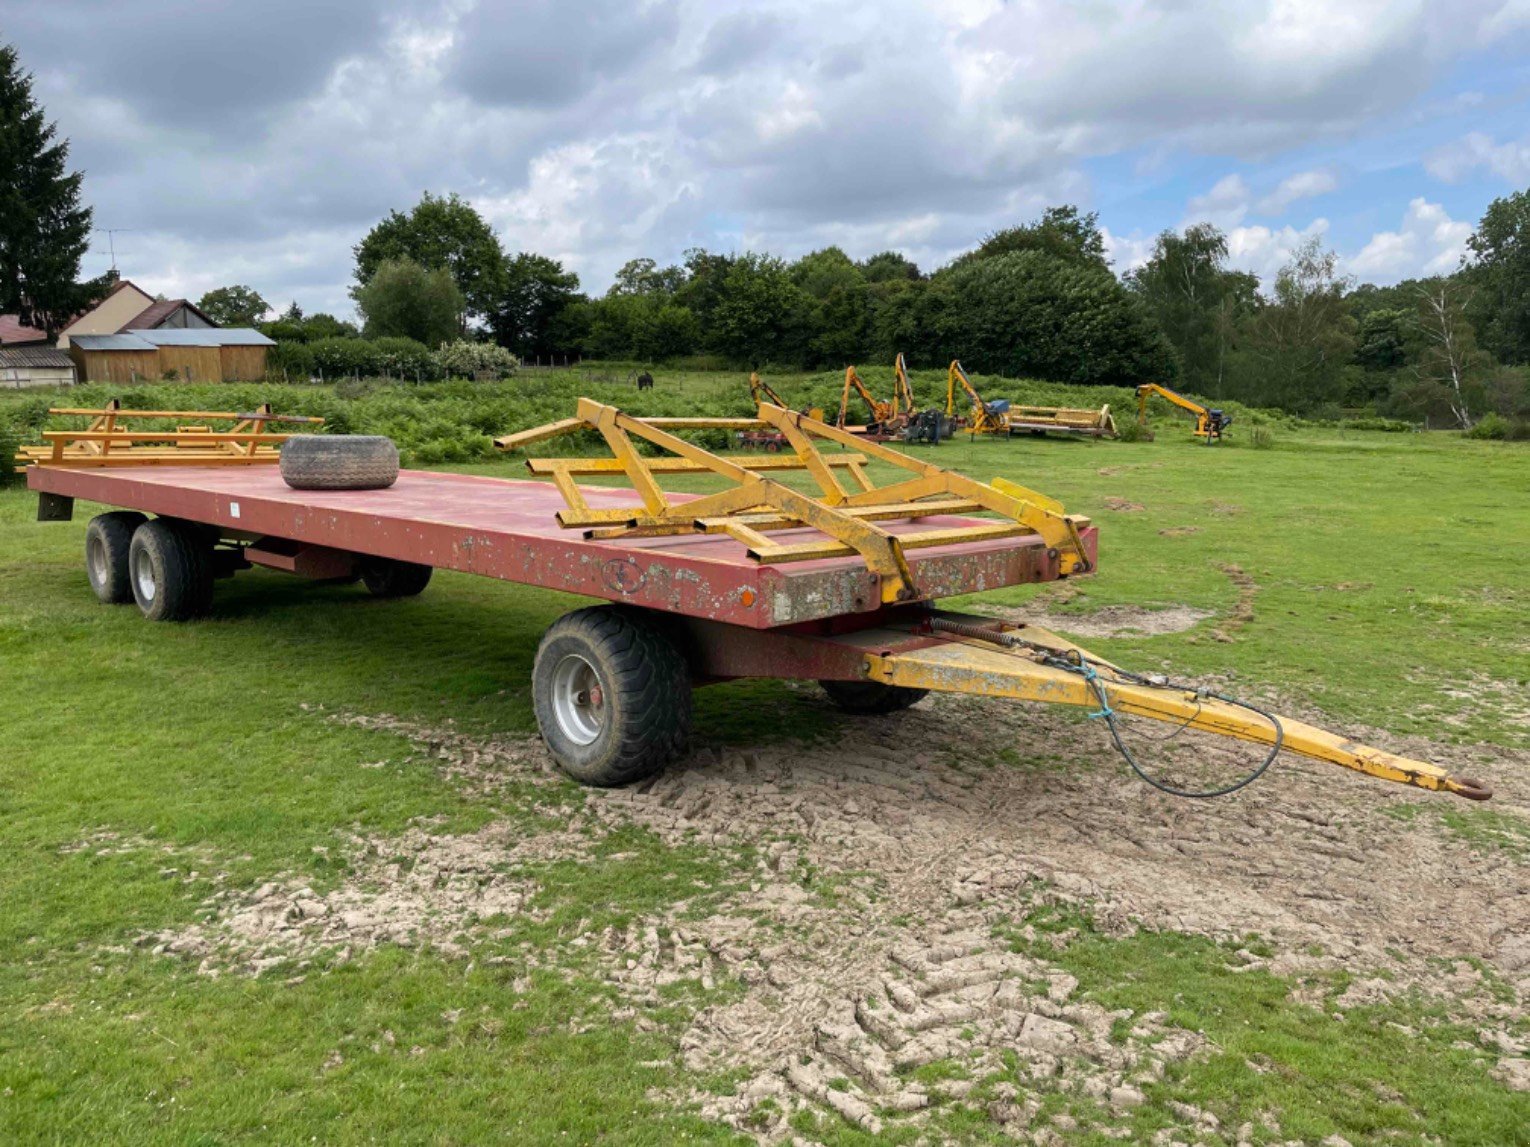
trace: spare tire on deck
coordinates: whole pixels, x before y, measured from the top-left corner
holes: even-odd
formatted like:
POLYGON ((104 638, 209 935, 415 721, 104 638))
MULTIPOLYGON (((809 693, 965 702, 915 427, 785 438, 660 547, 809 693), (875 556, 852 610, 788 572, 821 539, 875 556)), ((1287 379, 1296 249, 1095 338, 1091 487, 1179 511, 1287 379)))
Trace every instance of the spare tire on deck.
POLYGON ((370 490, 391 487, 398 477, 399 454, 391 439, 383 436, 364 436, 303 434, 290 437, 282 445, 279 464, 282 477, 289 486, 298 489, 333 490, 370 490))

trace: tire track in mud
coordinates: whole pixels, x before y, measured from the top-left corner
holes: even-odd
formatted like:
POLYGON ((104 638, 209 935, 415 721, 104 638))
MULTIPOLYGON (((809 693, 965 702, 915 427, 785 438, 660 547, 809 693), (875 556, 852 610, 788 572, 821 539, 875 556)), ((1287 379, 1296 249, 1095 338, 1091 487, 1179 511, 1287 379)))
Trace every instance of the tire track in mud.
MULTIPOLYGON (((794 1110, 822 1111, 869 1130, 924 1120, 942 1104, 977 1104, 1007 1130, 1045 1136, 1031 1125, 1048 1090, 1094 1098, 1109 1118, 1125 1117, 1169 1062, 1207 1050, 1197 1035, 1164 1027, 1162 1017, 1114 1015, 1075 995, 1072 977, 1039 957, 1014 953, 995 933, 1022 923, 1039 900, 1083 907, 1107 933, 1144 926, 1230 939, 1258 932, 1274 954, 1240 953, 1247 965, 1294 978, 1347 966, 1390 976, 1357 981, 1352 991, 1378 999, 1413 986, 1438 993, 1452 1009, 1495 1031, 1523 1016, 1522 1004, 1498 1001, 1469 966, 1440 974, 1439 959, 1480 958, 1523 997, 1530 992, 1530 864, 1502 850, 1471 848, 1425 816, 1404 822, 1385 811, 1396 804, 1451 801, 1288 757, 1252 788, 1211 803, 1172 800, 1129 776, 1097 728, 1053 709, 1008 707, 962 698, 933 698, 893 718, 849 719, 835 744, 781 744, 749 750, 703 748, 657 777, 620 790, 575 790, 559 781, 538 742, 494 741, 383 718, 339 718, 410 737, 430 765, 480 794, 514 785, 565 828, 516 842, 501 825, 479 830, 469 845, 423 832, 380 849, 390 865, 417 844, 432 886, 451 890, 454 857, 478 867, 499 847, 532 859, 585 856, 590 837, 637 824, 671 843, 754 848, 748 887, 698 919, 685 901, 622 927, 567 937, 636 1008, 660 1004, 669 985, 742 983, 743 992, 699 1010, 679 1039, 685 1065, 698 1072, 743 1071, 737 1094, 672 1097, 767 1142, 786 1136, 794 1110), (1004 1082, 973 1097, 974 1083, 1000 1065, 1002 1054, 1019 1058, 1025 1089, 1004 1082), (952 1060, 963 1079, 922 1071, 952 1060), (1112 1024, 1131 1022, 1123 1043, 1109 1039, 1112 1024)), ((361 871, 370 883, 337 889, 335 907, 311 922, 300 910, 219 900, 217 920, 197 927, 195 953, 214 967, 218 943, 239 953, 241 920, 260 924, 258 960, 347 942, 347 919, 382 923, 359 943, 407 943, 413 903, 432 914, 427 934, 467 945, 482 904, 434 895, 384 899, 387 869, 361 871)), ((1530 756, 1495 750, 1500 814, 1530 818, 1530 756)), ((1480 749, 1423 744, 1356 729, 1369 741, 1462 770, 1481 772, 1480 749)), ((1512 1079, 1525 1049, 1506 1036, 1502 1070, 1512 1079)), ((510 915, 531 889, 506 885, 499 911, 510 915)))

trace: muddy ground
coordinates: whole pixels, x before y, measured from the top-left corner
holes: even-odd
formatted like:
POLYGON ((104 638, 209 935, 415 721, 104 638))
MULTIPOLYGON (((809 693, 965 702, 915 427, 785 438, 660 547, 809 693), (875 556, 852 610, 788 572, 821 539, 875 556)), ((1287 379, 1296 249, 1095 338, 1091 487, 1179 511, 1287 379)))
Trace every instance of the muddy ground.
MULTIPOLYGON (((700 919, 686 902, 625 928, 562 937, 559 942, 621 990, 636 1017, 670 984, 743 982, 743 990, 697 1012, 680 1041, 687 1067, 743 1076, 736 1093, 669 1096, 769 1143, 790 1137, 787 1115, 806 1105, 871 1130, 926 1118, 931 1102, 965 1103, 971 1080, 914 1081, 909 1070, 961 1054, 977 1074, 1014 1054, 1035 1088, 1007 1085, 975 1102, 994 1123, 1031 1142, 1054 1142, 1068 1130, 1067 1116, 1038 1118, 1039 1096, 1057 1088, 1098 1102, 1107 1132, 1125 1136, 1124 1121, 1168 1063, 1204 1052, 1202 1036, 1168 1028, 1162 1014, 1114 1015, 1076 997, 1077 981, 1042 957, 1017 955, 997 935, 1040 903, 1080 906, 1111 933, 1149 927, 1229 939, 1257 934, 1265 943, 1236 957, 1293 980, 1339 967, 1366 969, 1337 1004, 1350 1007, 1416 989, 1436 994, 1497 1042, 1497 1073, 1513 1086, 1530 1087, 1530 1053, 1517 1038, 1530 990, 1530 863, 1511 851, 1476 846, 1430 817, 1398 818, 1388 807, 1452 799, 1386 785, 1336 768, 1285 757, 1258 783, 1221 801, 1185 801, 1161 795, 1127 772, 1096 725, 1060 711, 933 697, 895 718, 848 719, 837 743, 700 751, 654 780, 610 792, 575 790, 559 780, 538 741, 481 739, 374 716, 332 717, 401 733, 418 746, 415 760, 478 792, 509 783, 533 785, 557 828, 533 837, 498 821, 468 835, 440 835, 424 824, 398 838, 350 841, 352 878, 322 894, 291 880, 213 897, 204 924, 146 940, 212 975, 252 974, 297 959, 342 959, 381 944, 424 944, 469 958, 477 921, 528 912, 536 888, 514 873, 517 861, 583 856, 606 831, 636 824, 671 842, 699 842, 751 858, 744 887, 700 919), (1490 993, 1471 959, 1514 990, 1490 993)), ((1354 729, 1375 743, 1495 780, 1498 814, 1530 819, 1530 761, 1526 755, 1435 745, 1354 729)), ((1190 742, 1184 751, 1202 771, 1238 768, 1190 742)), ((1209 1114, 1180 1111, 1187 1141, 1207 1130, 1209 1114)), ((532 955, 535 964, 558 966, 557 949, 532 955)))

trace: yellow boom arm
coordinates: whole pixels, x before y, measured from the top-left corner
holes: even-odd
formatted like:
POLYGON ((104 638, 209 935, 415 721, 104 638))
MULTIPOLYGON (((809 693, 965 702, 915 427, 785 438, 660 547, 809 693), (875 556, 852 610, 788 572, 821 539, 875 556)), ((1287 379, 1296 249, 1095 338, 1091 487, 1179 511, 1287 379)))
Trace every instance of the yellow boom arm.
POLYGON ((1157 395, 1174 405, 1192 414, 1196 419, 1195 435, 1206 439, 1208 443, 1221 437, 1223 429, 1232 422, 1231 417, 1224 417, 1220 410, 1211 410, 1176 392, 1157 384, 1143 384, 1137 388, 1138 406, 1138 424, 1145 428, 1148 398, 1157 395))
MULTIPOLYGON (((850 395, 853 387, 866 404, 870 412, 870 422, 879 424, 889 422, 896 414, 895 402, 888 402, 876 399, 871 393, 859 376, 854 365, 846 367, 845 379, 841 402, 836 422, 837 427, 842 428, 846 425, 850 395)), ((779 402, 773 405, 784 405, 779 402)))
POLYGON ((1003 434, 1009 432, 1005 416, 994 414, 965 373, 959 360, 952 360, 948 369, 948 388, 946 412, 948 416, 955 416, 955 394, 958 383, 969 398, 971 405, 968 428, 973 434, 982 433, 1003 434))

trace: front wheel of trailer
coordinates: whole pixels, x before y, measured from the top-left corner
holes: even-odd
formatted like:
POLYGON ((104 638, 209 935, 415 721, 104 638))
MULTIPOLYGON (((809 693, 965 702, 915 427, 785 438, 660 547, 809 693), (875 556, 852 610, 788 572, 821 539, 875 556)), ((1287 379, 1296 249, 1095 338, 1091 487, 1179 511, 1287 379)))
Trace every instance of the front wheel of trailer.
POLYGON ((686 661, 668 637, 642 615, 616 607, 592 607, 565 615, 548 628, 537 651, 532 678, 534 708, 541 734, 561 770, 580 783, 607 787, 630 783, 657 772, 683 751, 689 739, 692 708, 692 686, 686 661))

